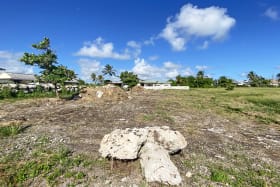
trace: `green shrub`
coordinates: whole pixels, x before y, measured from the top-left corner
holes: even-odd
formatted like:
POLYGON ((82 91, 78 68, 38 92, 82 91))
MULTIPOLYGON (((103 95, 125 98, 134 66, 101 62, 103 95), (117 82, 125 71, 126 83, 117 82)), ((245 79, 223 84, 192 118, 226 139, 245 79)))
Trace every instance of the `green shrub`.
POLYGON ((226 86, 226 90, 230 91, 235 89, 234 88, 235 86, 233 84, 229 84, 226 86))
POLYGON ((0 92, 0 98, 4 98, 2 99, 7 98, 11 98, 13 94, 12 95, 12 91, 11 88, 7 87, 3 87, 0 92))
POLYGON ((23 131, 23 129, 20 125, 14 124, 10 124, 12 125, 0 127, 0 137, 6 137, 16 135, 23 131))
POLYGON ((21 90, 17 92, 17 97, 22 98, 26 96, 26 95, 23 90, 21 90))
POLYGON ((212 169, 211 174, 211 180, 217 182, 228 183, 230 181, 229 178, 228 174, 223 170, 221 169, 212 169))

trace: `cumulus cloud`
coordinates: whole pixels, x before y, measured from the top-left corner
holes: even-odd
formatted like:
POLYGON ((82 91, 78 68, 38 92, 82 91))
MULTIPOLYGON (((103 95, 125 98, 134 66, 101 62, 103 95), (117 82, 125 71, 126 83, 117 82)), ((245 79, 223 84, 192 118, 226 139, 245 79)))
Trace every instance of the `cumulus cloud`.
POLYGON ((171 17, 167 19, 167 25, 162 31, 159 36, 167 40, 175 51, 181 51, 186 49, 187 42, 193 38, 203 37, 207 37, 213 40, 221 40, 225 38, 230 30, 235 24, 235 19, 227 15, 227 9, 213 6, 206 8, 199 8, 191 4, 187 4, 182 7, 180 11, 175 17, 171 17))
POLYGON ((134 61, 135 66, 133 67, 132 71, 139 76, 140 79, 145 79, 143 80, 152 79, 160 78, 162 77, 162 73, 160 69, 161 68, 156 67, 149 64, 143 59, 142 59, 139 58, 134 61))
POLYGON ((164 68, 167 69, 176 69, 180 68, 180 65, 174 63, 169 61, 165 62, 164 63, 164 68))
POLYGON ((164 62, 162 67, 155 66, 150 64, 143 59, 142 59, 139 58, 134 61, 135 64, 132 70, 134 73, 138 75, 140 79, 149 80, 164 80, 174 78, 178 75, 179 75, 179 71, 180 65, 174 63, 169 61, 165 62, 164 62))
POLYGON ((136 58, 141 54, 141 44, 135 41, 131 41, 127 42, 128 49, 127 47, 126 49, 126 54, 129 54, 131 57, 136 58))
POLYGON ((33 66, 29 66, 24 64, 25 63, 20 62, 19 60, 23 54, 24 53, 15 53, 7 51, 0 51, 0 68, 4 68, 8 72, 22 73, 31 74, 34 72, 33 66))
POLYGON ((193 76, 194 75, 194 71, 189 67, 187 67, 184 71, 183 75, 188 76, 193 76))
POLYGON ((122 53, 118 53, 114 51, 114 47, 113 43, 110 42, 106 43, 104 41, 101 37, 98 37, 95 41, 91 42, 87 42, 83 44, 85 45, 75 54, 78 56, 92 57, 103 58, 110 58, 120 60, 126 60, 130 59, 130 55, 126 52, 122 53))
POLYGON ((279 20, 280 18, 279 19, 279 14, 277 10, 275 8, 271 7, 267 9, 266 10, 264 13, 265 16, 273 20, 279 20))
POLYGON ((101 66, 99 61, 94 60, 90 59, 79 59, 78 62, 77 62, 80 68, 80 72, 81 72, 80 78, 87 81, 91 80, 90 74, 91 75, 93 73, 97 73, 101 70, 101 66))
POLYGON ((204 71, 209 68, 207 67, 209 66, 204 65, 196 65, 195 68, 196 69, 199 71, 204 71))

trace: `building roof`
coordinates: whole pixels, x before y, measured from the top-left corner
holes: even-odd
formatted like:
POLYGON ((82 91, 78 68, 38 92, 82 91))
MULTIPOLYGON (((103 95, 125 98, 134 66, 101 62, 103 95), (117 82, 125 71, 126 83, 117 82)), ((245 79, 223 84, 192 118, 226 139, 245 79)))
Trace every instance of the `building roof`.
POLYGON ((142 83, 146 84, 144 83, 149 84, 168 84, 171 82, 164 82, 152 80, 142 80, 138 82, 142 83))
POLYGON ((1 72, 0 75, 0 80, 16 80, 31 81, 35 81, 36 78, 35 77, 33 74, 29 74, 15 73, 5 72, 1 72))
POLYGON ((75 84, 79 84, 79 81, 77 79, 74 79, 70 80, 64 81, 64 83, 69 83, 72 84, 70 83, 75 84))

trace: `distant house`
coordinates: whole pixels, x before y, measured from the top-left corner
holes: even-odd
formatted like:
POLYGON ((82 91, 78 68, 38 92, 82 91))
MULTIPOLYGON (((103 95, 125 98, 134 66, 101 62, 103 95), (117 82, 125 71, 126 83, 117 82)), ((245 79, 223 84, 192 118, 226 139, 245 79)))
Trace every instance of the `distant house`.
POLYGON ((176 89, 185 90, 189 90, 189 86, 171 86, 171 83, 170 82, 166 82, 152 81, 143 81, 143 80, 139 82, 139 85, 143 87, 145 89, 157 90, 170 89, 176 89))
POLYGON ((106 85, 114 86, 121 87, 123 86, 123 82, 121 81, 109 81, 111 82, 107 82, 106 85))
POLYGON ((1 68, 0 75, 0 84, 11 83, 21 83, 19 84, 28 83, 35 82, 36 79, 34 75, 33 74, 29 74, 17 73, 5 72, 5 69, 1 68))
POLYGON ((274 79, 271 79, 270 82, 270 86, 275 86, 275 87, 279 86, 279 84, 278 80, 274 79))
POLYGON ((247 87, 245 86, 249 87, 250 85, 249 81, 248 80, 245 80, 241 81, 234 81, 233 84, 235 84, 237 86, 244 86, 247 87))
POLYGON ((141 81, 139 82, 140 86, 144 87, 146 89, 155 89, 159 88, 157 89, 171 87, 171 83, 166 82, 152 81, 147 80, 145 81, 141 81))

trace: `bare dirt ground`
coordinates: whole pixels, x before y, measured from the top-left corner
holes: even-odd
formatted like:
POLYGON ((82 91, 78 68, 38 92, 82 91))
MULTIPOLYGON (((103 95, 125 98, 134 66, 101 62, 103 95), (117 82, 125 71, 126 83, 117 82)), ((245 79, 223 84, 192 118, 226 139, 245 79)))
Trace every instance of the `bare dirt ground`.
MULTIPOLYGON (((275 124, 265 125, 242 118, 229 118, 209 110, 200 110, 190 107, 183 107, 180 99, 189 99, 174 96, 173 92, 149 91, 132 92, 127 99, 120 98, 99 102, 88 100, 63 101, 55 99, 30 99, 13 102, 0 102, 0 122, 2 126, 16 121, 27 127, 23 132, 15 136, 0 139, 0 157, 4 158, 16 151, 21 150, 27 159, 34 149, 36 142, 44 137, 48 139, 46 146, 53 149, 61 145, 68 147, 75 155, 82 154, 101 163, 88 168, 81 168, 87 177, 74 185, 76 186, 162 186, 158 184, 147 184, 142 176, 139 161, 115 161, 112 166, 110 161, 102 160, 98 151, 100 142, 104 135, 118 128, 153 126, 161 126, 166 125, 181 132, 186 138, 188 145, 183 151, 171 157, 180 172, 183 179, 182 186, 280 186, 280 126, 275 124)), ((48 184, 41 176, 23 183, 24 186, 44 186, 48 184)), ((62 176, 56 181, 55 186, 66 186, 71 183, 71 179, 66 179, 62 176)), ((0 171, 4 177, 6 171, 0 171)))

